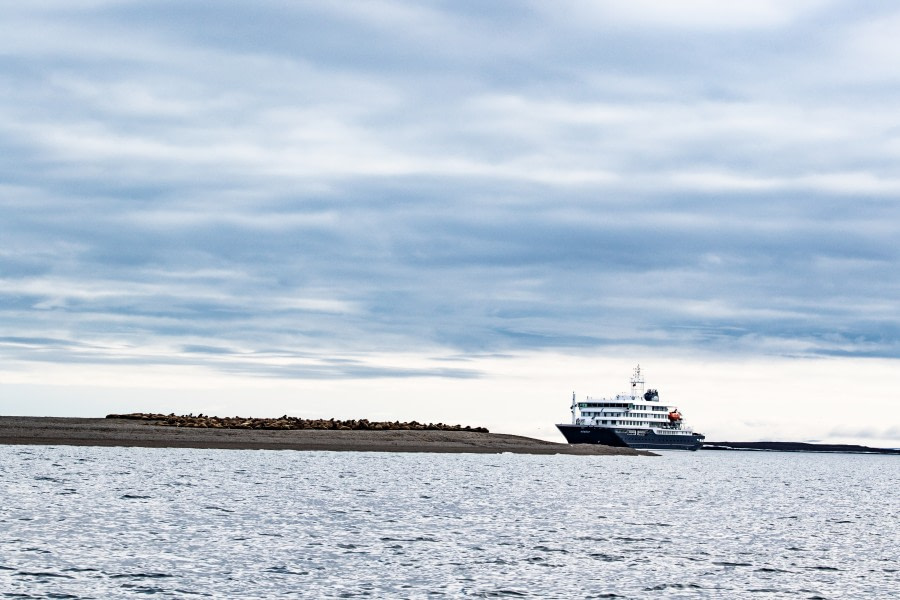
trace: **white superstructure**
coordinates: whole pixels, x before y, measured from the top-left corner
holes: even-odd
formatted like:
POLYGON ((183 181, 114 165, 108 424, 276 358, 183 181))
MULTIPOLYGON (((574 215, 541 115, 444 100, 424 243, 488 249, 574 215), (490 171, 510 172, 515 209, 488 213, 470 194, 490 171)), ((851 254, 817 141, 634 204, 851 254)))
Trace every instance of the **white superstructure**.
POLYGON ((682 417, 677 407, 660 404, 658 391, 654 389, 645 390, 640 364, 633 371, 630 394, 619 394, 612 398, 593 398, 589 396, 582 401, 577 401, 573 391, 571 410, 573 425, 617 429, 640 430, 650 430, 659 435, 692 435, 693 429, 684 425, 682 417))

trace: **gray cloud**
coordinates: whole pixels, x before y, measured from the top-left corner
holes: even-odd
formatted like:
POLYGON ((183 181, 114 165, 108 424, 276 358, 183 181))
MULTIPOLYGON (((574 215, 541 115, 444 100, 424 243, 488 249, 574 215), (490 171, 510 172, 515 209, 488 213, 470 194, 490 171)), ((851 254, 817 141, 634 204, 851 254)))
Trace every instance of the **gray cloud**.
POLYGON ((205 365, 218 369, 287 377, 476 376, 476 369, 393 370, 324 360, 349 353, 416 352, 438 359, 464 353, 626 345, 758 354, 900 357, 896 311, 900 180, 893 71, 878 67, 876 48, 895 44, 882 30, 899 16, 847 3, 764 3, 743 10, 685 13, 667 22, 642 17, 624 2, 574 3, 571 10, 548 13, 542 3, 377 3, 227 4, 98 2, 29 4, 10 9, 0 28, 0 175, 0 312, 5 336, 0 349, 11 361, 125 361, 205 365), (296 348, 291 357, 316 357, 320 364, 274 366, 264 361, 264 348, 296 348), (149 345, 169 349, 163 354, 132 351, 149 345))

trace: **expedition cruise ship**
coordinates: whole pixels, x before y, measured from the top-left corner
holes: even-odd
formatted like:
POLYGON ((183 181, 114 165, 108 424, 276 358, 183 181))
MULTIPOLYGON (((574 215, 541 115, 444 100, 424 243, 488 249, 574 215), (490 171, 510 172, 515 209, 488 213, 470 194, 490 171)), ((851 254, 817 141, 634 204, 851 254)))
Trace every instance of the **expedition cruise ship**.
POLYGON ((614 446, 625 446, 642 449, 673 449, 698 450, 706 437, 685 426, 678 408, 661 404, 658 392, 654 389, 644 390, 644 382, 639 364, 633 371, 630 396, 621 394, 612 399, 587 397, 584 401, 577 401, 574 392, 571 405, 572 423, 555 425, 570 444, 586 443, 614 446))

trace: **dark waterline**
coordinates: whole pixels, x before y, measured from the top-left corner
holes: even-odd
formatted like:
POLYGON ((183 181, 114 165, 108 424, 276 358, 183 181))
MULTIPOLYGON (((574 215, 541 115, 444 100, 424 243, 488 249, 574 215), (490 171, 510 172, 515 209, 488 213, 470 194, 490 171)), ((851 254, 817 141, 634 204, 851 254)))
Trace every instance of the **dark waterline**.
POLYGON ((859 445, 837 444, 828 444, 762 441, 764 442, 704 442, 701 449, 708 450, 747 450, 791 452, 834 453, 869 454, 895 454, 900 455, 900 449, 888 448, 875 448, 859 445))

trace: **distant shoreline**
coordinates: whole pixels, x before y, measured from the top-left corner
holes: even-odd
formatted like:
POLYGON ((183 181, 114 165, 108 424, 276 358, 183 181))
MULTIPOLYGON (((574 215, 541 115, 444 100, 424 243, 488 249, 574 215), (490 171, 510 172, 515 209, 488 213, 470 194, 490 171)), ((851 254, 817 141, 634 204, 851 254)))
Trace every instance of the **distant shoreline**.
POLYGON ((411 430, 311 430, 213 429, 158 426, 152 422, 128 419, 0 416, 0 444, 15 445, 58 445, 175 448, 390 452, 437 453, 504 453, 550 455, 619 456, 656 456, 652 452, 597 445, 574 445, 550 442, 519 436, 471 431, 411 430))
POLYGON ((701 450, 728 451, 766 451, 789 452, 824 453, 880 454, 900 455, 900 449, 878 448, 857 445, 841 444, 824 444, 789 442, 779 442, 766 441, 762 442, 704 442, 701 450))

